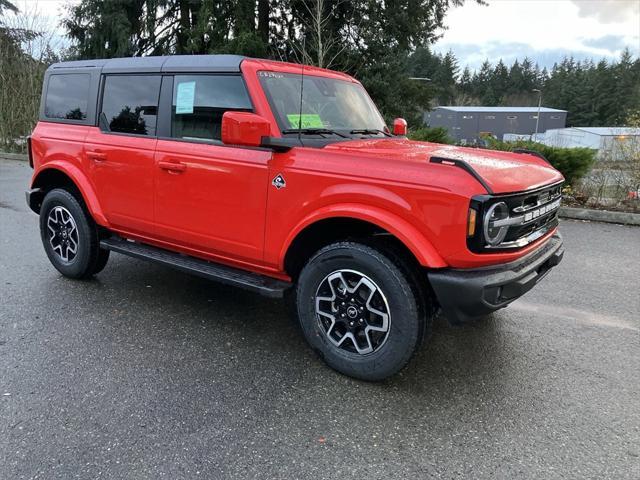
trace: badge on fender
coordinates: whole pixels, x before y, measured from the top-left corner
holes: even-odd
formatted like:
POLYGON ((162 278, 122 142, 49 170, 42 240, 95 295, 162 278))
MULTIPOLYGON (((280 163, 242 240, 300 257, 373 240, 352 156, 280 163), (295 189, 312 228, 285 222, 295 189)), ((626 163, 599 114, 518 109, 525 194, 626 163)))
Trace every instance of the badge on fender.
POLYGON ((279 190, 285 187, 286 187, 286 182, 282 174, 278 174, 272 181, 272 185, 276 187, 279 190))

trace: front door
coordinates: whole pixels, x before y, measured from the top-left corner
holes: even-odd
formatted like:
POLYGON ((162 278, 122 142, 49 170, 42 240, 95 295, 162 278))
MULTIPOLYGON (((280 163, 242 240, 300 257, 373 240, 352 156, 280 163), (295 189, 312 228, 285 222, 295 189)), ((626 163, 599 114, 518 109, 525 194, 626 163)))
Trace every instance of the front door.
POLYGON ((91 127, 85 141, 85 154, 98 199, 106 217, 114 229, 152 237, 154 228, 153 207, 153 184, 154 156, 156 145, 156 127, 160 81, 160 75, 110 75, 105 77, 99 127, 91 127))
POLYGON ((155 157, 155 220, 159 239, 221 258, 254 264, 262 262, 268 174, 268 163, 271 157, 271 151, 221 145, 220 134, 222 114, 228 110, 251 111, 252 107, 242 79, 239 75, 176 75, 173 80, 172 91, 170 137, 158 139, 155 157))

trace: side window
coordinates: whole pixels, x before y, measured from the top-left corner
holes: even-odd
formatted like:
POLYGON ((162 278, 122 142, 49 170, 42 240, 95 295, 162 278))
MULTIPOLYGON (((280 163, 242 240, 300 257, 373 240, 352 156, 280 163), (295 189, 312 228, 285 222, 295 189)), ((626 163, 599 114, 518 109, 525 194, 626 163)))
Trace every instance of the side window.
POLYGON ((133 134, 155 136, 156 132, 157 115, 161 77, 157 75, 115 75, 105 77, 102 105, 99 122, 102 128, 108 127, 108 131, 133 134))
POLYGON ((175 138, 207 140, 220 140, 222 116, 227 110, 252 111, 252 106, 244 82, 240 76, 224 75, 175 75, 174 80, 174 85, 172 105, 171 136, 175 138))
POLYGON ((81 73, 79 74, 55 74, 50 76, 48 82, 45 102, 44 117, 52 119, 81 120, 86 120, 89 93, 90 75, 81 73))

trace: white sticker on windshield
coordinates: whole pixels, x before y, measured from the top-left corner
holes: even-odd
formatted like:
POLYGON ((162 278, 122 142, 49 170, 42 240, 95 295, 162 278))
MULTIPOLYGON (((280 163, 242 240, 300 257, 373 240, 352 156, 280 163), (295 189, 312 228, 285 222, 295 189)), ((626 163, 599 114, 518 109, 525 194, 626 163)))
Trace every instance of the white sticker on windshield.
POLYGON ((196 82, 192 81, 188 82, 179 83, 177 88, 176 101, 176 114, 192 114, 193 112, 195 96, 195 90, 196 82))

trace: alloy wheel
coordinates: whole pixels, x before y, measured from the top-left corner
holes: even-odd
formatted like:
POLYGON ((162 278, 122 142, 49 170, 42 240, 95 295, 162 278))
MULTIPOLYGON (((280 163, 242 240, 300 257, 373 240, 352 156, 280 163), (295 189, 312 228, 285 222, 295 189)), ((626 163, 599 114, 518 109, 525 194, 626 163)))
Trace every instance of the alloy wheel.
POLYGON ((70 263, 76 257, 79 243, 78 229, 75 221, 69 210, 62 206, 56 206, 51 209, 47 218, 47 225, 49 236, 49 242, 53 251, 64 263, 70 263))
POLYGON ((349 352, 364 355, 372 353, 380 348, 388 338, 391 319, 389 306, 385 296, 379 286, 363 273, 353 270, 344 269, 335 271, 326 276, 318 287, 315 300, 316 314, 319 323, 326 336, 333 345, 349 352))

